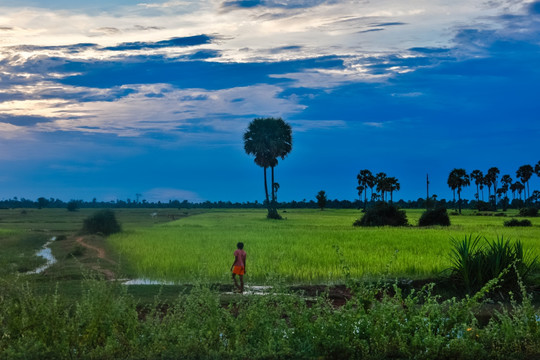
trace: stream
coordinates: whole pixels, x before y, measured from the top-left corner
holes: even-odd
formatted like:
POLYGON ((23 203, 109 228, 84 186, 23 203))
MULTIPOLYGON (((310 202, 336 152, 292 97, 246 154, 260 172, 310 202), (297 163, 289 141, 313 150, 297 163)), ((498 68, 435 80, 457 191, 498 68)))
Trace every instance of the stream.
POLYGON ((41 273, 58 261, 56 259, 52 254, 52 250, 48 246, 57 239, 54 235, 48 242, 43 245, 42 249, 37 252, 36 256, 42 257, 47 261, 45 265, 40 266, 34 270, 27 272, 27 274, 37 274, 41 273))

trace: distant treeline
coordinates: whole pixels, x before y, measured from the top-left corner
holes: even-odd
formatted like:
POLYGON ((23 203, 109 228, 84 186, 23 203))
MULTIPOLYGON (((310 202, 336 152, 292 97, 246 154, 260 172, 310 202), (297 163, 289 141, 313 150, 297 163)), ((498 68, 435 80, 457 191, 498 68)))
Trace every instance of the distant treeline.
MULTIPOLYGON (((196 202, 173 200, 166 202, 150 202, 143 200, 138 202, 130 200, 102 201, 98 201, 94 199, 91 201, 75 200, 71 200, 67 202, 59 199, 41 197, 35 200, 14 197, 13 199, 3 200, 0 201, 0 208, 6 209, 13 208, 66 208, 72 211, 81 208, 167 208, 190 209, 200 209, 221 208, 240 209, 244 208, 251 209, 262 209, 266 208, 266 203, 257 201, 251 202, 212 201, 196 202)), ((451 200, 441 199, 431 199, 427 205, 424 198, 420 198, 412 201, 399 200, 393 203, 401 208, 410 209, 434 207, 456 208, 457 203, 451 200)), ((364 202, 360 200, 351 201, 349 200, 328 199, 325 208, 340 209, 360 209, 364 208, 364 202)), ((278 207, 282 209, 317 209, 319 207, 316 201, 303 199, 303 201, 278 202, 278 207)), ((491 207, 491 203, 481 201, 462 199, 462 208, 474 209, 482 211, 495 210, 491 207)), ((524 200, 515 199, 510 203, 509 208, 519 209, 525 206, 524 200)), ((368 201, 366 205, 370 207, 377 201, 368 201)), ((540 203, 536 201, 537 207, 540 203)))

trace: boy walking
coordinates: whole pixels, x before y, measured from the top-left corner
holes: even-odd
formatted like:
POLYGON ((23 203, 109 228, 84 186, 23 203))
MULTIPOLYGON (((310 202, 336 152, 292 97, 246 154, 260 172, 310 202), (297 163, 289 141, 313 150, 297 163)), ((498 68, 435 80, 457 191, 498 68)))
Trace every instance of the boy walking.
POLYGON ((237 242, 237 250, 235 250, 234 255, 235 259, 231 267, 232 274, 232 278, 234 282, 235 287, 237 288, 239 293, 243 293, 244 287, 243 275, 246 273, 246 253, 243 249, 244 245, 242 242, 237 242), (240 287, 238 284, 236 279, 236 275, 238 275, 240 280, 240 287))

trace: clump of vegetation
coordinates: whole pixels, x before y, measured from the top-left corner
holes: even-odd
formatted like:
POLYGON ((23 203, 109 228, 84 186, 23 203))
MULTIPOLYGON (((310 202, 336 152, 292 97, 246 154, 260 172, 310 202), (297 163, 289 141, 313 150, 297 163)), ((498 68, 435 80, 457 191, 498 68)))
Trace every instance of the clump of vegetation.
POLYGON ((443 207, 439 207, 439 208, 427 210, 421 216, 419 220, 419 226, 432 226, 436 225, 445 226, 450 226, 450 219, 447 212, 447 209, 443 207))
POLYGON ((121 227, 117 220, 113 211, 109 210, 102 210, 95 213, 89 217, 84 220, 82 229, 83 233, 92 234, 96 234, 100 233, 107 236, 108 235, 119 232, 121 231, 121 227))
POLYGON ((392 204, 389 204, 385 202, 379 202, 373 207, 367 210, 361 218, 357 220, 352 224, 355 226, 407 226, 408 223, 405 211, 400 209, 392 204))
POLYGON ((519 211, 519 216, 526 217, 537 217, 538 215, 538 209, 533 207, 528 207, 526 208, 521 208, 519 211))
POLYGON ((83 256, 86 251, 86 248, 80 245, 76 245, 73 249, 73 250, 69 252, 66 256, 66 258, 74 257, 78 257, 83 256))
POLYGON ((68 211, 73 212, 77 211, 80 205, 80 201, 74 200, 70 200, 72 201, 69 201, 66 207, 68 211))
POLYGON ((65 235, 58 235, 57 237, 56 235, 55 241, 62 241, 67 239, 67 236, 65 235))
POLYGON ((526 219, 520 220, 516 219, 512 219, 508 221, 506 221, 504 222, 504 226, 507 227, 523 227, 532 226, 532 224, 530 220, 526 219))
POLYGON ((480 304, 480 296, 442 300, 433 293, 433 283, 407 295, 396 285, 383 289, 368 285, 360 285, 347 303, 337 309, 327 297, 321 296, 309 304, 299 295, 285 291, 279 293, 235 299, 232 306, 223 307, 218 291, 199 285, 194 286, 190 292, 169 303, 166 312, 156 304, 148 308, 141 319, 134 297, 118 284, 102 281, 86 281, 77 301, 68 302, 56 295, 44 295, 28 285, 2 283, 0 302, 3 317, 0 323, 0 358, 9 359, 27 358, 82 359, 174 359, 182 358, 267 359, 287 358, 314 359, 381 359, 385 358, 406 359, 414 358, 431 359, 527 359, 540 357, 540 328, 538 324, 538 312, 525 293, 523 302, 513 302, 485 324, 479 324, 472 311, 480 304))
POLYGON ((496 207, 490 202, 486 202, 479 200, 476 204, 476 209, 481 212, 492 211, 496 211, 496 207))
POLYGON ((522 243, 518 241, 513 242, 502 237, 490 242, 485 237, 468 235, 463 240, 451 239, 453 248, 451 254, 452 269, 451 278, 456 286, 463 287, 466 293, 471 294, 479 290, 490 281, 496 278, 500 279, 501 287, 507 290, 519 290, 519 280, 527 281, 530 274, 538 265, 538 257, 532 255, 531 251, 524 251, 522 243))

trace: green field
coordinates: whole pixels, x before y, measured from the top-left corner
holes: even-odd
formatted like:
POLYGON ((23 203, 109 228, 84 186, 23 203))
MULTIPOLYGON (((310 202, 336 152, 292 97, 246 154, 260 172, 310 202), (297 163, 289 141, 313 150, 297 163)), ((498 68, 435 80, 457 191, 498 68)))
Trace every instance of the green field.
MULTIPOLYGON (((154 226, 136 229, 112 236, 108 240, 108 247, 118 254, 131 277, 184 282, 200 279, 222 282, 229 281, 229 269, 233 259, 232 254, 238 241, 244 242, 248 255, 247 272, 249 281, 258 282, 278 278, 290 283, 339 283, 344 281, 347 266, 353 278, 377 278, 384 274, 390 277, 433 278, 449 267, 450 237, 461 239, 468 234, 481 234, 492 240, 499 236, 522 241, 526 247, 540 254, 540 218, 531 219, 534 226, 526 228, 509 228, 502 226, 506 217, 482 216, 451 216, 451 227, 418 228, 414 226, 398 228, 354 228, 351 223, 361 214, 356 210, 288 210, 283 213, 285 221, 270 221, 265 218, 265 210, 214 210, 209 212, 154 226)), ((415 226, 423 210, 407 210, 409 223, 415 226)))

